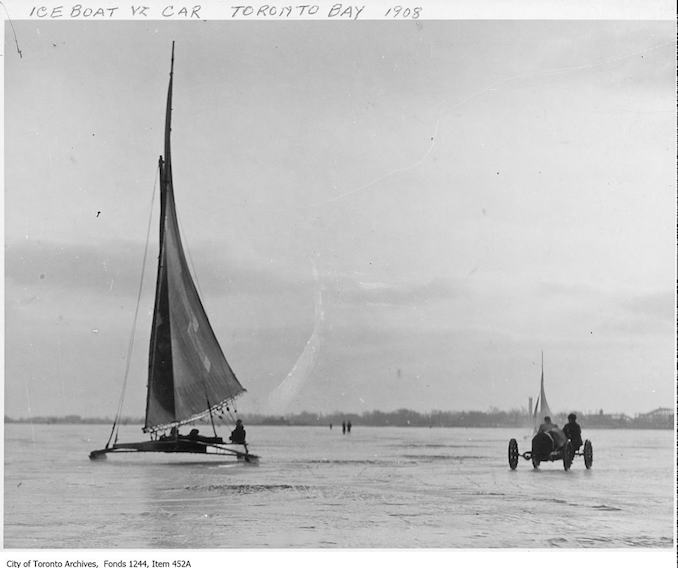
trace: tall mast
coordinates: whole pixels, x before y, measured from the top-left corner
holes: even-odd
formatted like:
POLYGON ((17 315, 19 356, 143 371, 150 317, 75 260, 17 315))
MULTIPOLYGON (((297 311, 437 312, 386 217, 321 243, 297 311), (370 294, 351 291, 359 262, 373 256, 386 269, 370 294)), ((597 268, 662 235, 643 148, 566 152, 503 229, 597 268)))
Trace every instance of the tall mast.
POLYGON ((149 349, 149 372, 148 377, 145 428, 149 426, 149 410, 151 403, 151 398, 161 396, 165 402, 165 406, 175 409, 170 331, 168 286, 166 268, 165 243, 165 231, 168 194, 171 190, 172 184, 170 150, 171 110, 173 79, 174 53, 174 40, 172 46, 170 77, 168 89, 166 111, 164 155, 159 158, 160 188, 159 249, 156 283, 155 302, 149 349), (166 377, 164 381, 169 381, 169 388, 154 384, 153 376, 159 372, 166 377))
POLYGON ((164 156, 160 158, 161 194, 161 212, 160 235, 160 240, 161 250, 163 245, 164 235, 165 211, 167 192, 172 189, 171 146, 170 142, 171 134, 171 124, 172 104, 173 82, 174 54, 174 48, 175 44, 173 40, 172 45, 170 75, 167 95, 166 112, 164 146, 164 156))
POLYGON ((174 40, 172 44, 171 63, 170 76, 167 97, 165 131, 164 153, 165 171, 164 179, 165 183, 171 182, 171 151, 170 144, 171 122, 172 102, 173 80, 174 54, 174 40))

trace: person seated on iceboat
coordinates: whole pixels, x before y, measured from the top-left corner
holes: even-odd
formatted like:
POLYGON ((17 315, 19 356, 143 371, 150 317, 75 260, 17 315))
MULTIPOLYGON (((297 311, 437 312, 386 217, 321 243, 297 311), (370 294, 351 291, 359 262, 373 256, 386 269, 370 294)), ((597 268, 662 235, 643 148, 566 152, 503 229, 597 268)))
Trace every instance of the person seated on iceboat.
POLYGON ((553 449, 556 450, 562 448, 566 443, 568 438, 564 432, 556 424, 552 423, 550 416, 544 416, 544 423, 540 425, 537 434, 543 433, 548 435, 551 439, 553 443, 553 449))
POLYGON ((570 413, 568 416, 568 423, 563 427, 563 431, 565 435, 571 442, 572 446, 572 450, 575 452, 579 450, 583 444, 581 433, 581 429, 580 425, 576 421, 577 417, 575 413, 570 413))
POLYGON ((229 438, 232 443, 237 444, 245 444, 246 432, 243 426, 242 419, 237 419, 235 429, 231 433, 229 438))
POLYGON ((180 436, 181 437, 176 426, 172 427, 169 434, 165 432, 158 437, 158 440, 163 441, 173 440, 177 440, 180 436))
POLYGON ((188 435, 179 435, 179 439, 184 440, 189 440, 195 442, 200 442, 212 444, 216 443, 219 444, 223 443, 223 438, 216 436, 208 436, 200 435, 199 429, 195 428, 190 431, 188 435))

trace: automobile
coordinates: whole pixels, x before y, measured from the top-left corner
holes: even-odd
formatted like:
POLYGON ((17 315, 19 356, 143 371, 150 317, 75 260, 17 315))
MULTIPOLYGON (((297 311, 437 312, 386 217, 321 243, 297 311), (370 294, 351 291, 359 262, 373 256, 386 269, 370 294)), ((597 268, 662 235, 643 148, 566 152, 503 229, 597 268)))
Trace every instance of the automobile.
POLYGON ((584 459, 584 464, 587 470, 592 467, 593 459, 593 449, 591 441, 587 439, 584 442, 582 451, 575 451, 571 441, 567 438, 566 442, 558 447, 554 437, 548 432, 537 432, 532 439, 531 447, 531 451, 527 451, 521 454, 518 448, 518 444, 515 438, 510 439, 508 446, 508 460, 511 470, 516 470, 520 457, 526 460, 531 460, 534 469, 538 469, 542 462, 553 462, 562 460, 565 471, 569 470, 576 456, 582 456, 584 459))

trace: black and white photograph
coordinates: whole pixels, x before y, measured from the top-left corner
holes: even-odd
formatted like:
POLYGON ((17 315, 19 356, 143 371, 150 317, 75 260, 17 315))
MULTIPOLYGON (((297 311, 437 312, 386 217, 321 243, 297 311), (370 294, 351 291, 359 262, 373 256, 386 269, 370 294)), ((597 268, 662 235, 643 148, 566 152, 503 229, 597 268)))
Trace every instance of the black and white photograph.
POLYGON ((591 16, 437 17, 433 4, 231 4, 211 0, 200 4, 4 3, 4 422, 3 559, 88 559, 96 556, 12 556, 12 551, 109 551, 87 565, 151 568, 151 557, 117 554, 126 550, 157 551, 153 566, 198 567, 185 550, 211 551, 217 565, 235 550, 643 550, 675 564, 676 174, 676 23, 670 8, 630 18, 593 10, 591 16))

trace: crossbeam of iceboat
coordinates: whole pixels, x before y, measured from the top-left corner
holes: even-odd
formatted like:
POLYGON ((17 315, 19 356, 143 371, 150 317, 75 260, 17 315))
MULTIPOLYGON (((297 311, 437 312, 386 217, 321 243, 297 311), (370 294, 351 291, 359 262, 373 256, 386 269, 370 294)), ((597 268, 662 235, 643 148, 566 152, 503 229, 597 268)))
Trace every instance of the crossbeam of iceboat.
POLYGON ((244 451, 236 450, 223 443, 201 441, 181 437, 176 439, 154 440, 140 442, 118 443, 114 444, 110 447, 90 452, 89 456, 91 460, 105 458, 108 453, 158 452, 163 453, 174 453, 216 455, 233 455, 239 460, 243 460, 247 462, 258 462, 259 456, 248 453, 246 445, 244 451))

